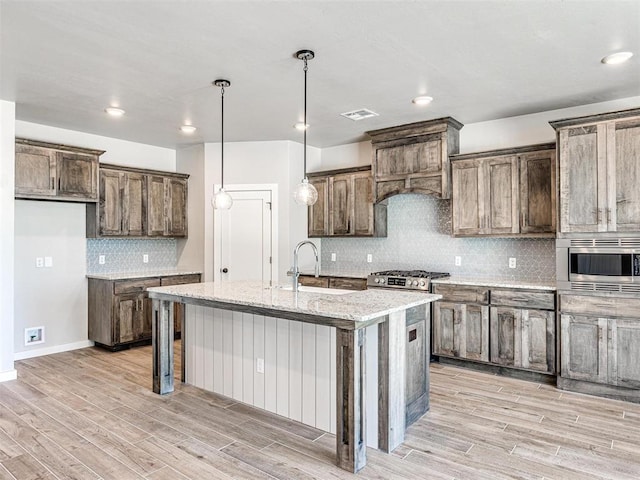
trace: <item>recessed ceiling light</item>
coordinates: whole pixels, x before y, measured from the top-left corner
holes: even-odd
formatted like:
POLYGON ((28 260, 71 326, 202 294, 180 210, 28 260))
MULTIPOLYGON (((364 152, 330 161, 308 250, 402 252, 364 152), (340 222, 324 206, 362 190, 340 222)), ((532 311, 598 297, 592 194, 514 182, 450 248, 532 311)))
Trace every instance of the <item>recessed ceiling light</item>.
POLYGON ((299 122, 295 124, 294 127, 295 128, 300 131, 303 131, 309 128, 309 124, 304 124, 303 122, 299 122))
POLYGON ((187 124, 183 125, 180 128, 181 131, 186 134, 190 134, 194 133, 197 129, 195 126, 191 125, 185 125, 187 124))
POLYGON ((112 116, 119 117, 124 115, 125 114, 125 110, 115 107, 107 107, 106 109, 105 107, 105 112, 112 116))
POLYGON ((633 56, 633 52, 618 52, 605 56, 601 61, 602 63, 611 65, 623 63, 627 61, 633 56))
POLYGON ((433 100, 433 98, 429 96, 418 96, 412 99, 412 103, 422 106, 430 104, 433 100))
POLYGON ((376 116, 380 115, 379 114, 363 107, 362 109, 347 112, 340 114, 342 116, 351 120, 356 121, 376 116))

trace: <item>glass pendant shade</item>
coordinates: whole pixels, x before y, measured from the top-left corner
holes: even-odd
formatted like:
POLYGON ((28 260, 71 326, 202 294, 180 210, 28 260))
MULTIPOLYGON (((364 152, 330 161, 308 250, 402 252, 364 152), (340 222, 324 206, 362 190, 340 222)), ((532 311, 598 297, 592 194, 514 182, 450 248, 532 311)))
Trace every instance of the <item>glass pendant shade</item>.
POLYGON ((309 206, 315 204, 318 198, 318 193, 316 189, 313 185, 309 183, 307 178, 304 178, 301 183, 297 185, 295 189, 293 194, 295 202, 300 205, 304 205, 309 206))
POLYGON ((230 209, 233 204, 233 200, 230 194, 223 189, 225 188, 220 188, 218 192, 214 195, 211 202, 213 207, 220 210, 225 209, 230 209))

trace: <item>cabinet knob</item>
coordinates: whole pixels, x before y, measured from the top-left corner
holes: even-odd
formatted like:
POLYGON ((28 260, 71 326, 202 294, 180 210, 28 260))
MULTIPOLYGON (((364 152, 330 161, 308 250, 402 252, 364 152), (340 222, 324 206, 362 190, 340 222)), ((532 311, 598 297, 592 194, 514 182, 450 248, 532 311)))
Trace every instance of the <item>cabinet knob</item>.
POLYGON ((226 268, 222 268, 222 273, 228 273, 228 268, 224 267, 226 268))

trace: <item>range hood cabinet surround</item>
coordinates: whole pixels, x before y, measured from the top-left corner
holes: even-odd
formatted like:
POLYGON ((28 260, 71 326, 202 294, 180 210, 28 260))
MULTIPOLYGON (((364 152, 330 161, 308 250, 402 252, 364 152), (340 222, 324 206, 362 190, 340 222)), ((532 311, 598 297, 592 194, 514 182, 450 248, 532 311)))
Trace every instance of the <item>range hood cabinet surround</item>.
POLYGON ((375 185, 374 198, 376 203, 384 200, 391 196, 402 193, 421 193, 443 199, 449 199, 451 195, 451 185, 449 155, 459 153, 459 131, 464 125, 451 117, 436 119, 366 132, 372 139, 372 165, 375 185))

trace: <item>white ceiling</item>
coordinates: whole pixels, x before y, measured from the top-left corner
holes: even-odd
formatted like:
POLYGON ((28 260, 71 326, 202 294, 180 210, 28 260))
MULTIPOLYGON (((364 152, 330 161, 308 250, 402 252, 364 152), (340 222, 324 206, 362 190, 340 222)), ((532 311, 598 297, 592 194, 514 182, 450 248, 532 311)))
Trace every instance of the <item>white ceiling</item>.
POLYGON ((640 95, 640 0, 624 1, 406 1, 384 2, 352 1, 0 1, 1 41, 0 98, 16 102, 17 119, 172 148, 193 143, 220 141, 220 91, 210 83, 221 76, 232 82, 225 95, 225 141, 302 140, 302 134, 291 127, 302 118, 303 90, 302 62, 292 56, 300 48, 314 49, 317 57, 309 63, 308 144, 323 147, 364 140, 363 131, 450 115, 464 124, 640 95), (636 54, 626 65, 608 66, 599 63, 604 55, 619 50, 632 50, 636 54), (370 108, 381 116, 356 122, 340 117, 340 113, 361 108, 370 108), (128 112, 120 119, 109 118, 102 110, 110 104, 118 104, 128 112), (430 107, 416 107, 410 100, 420 93, 435 97, 430 107), (177 127, 188 120, 199 128, 194 136, 185 136, 177 127))

